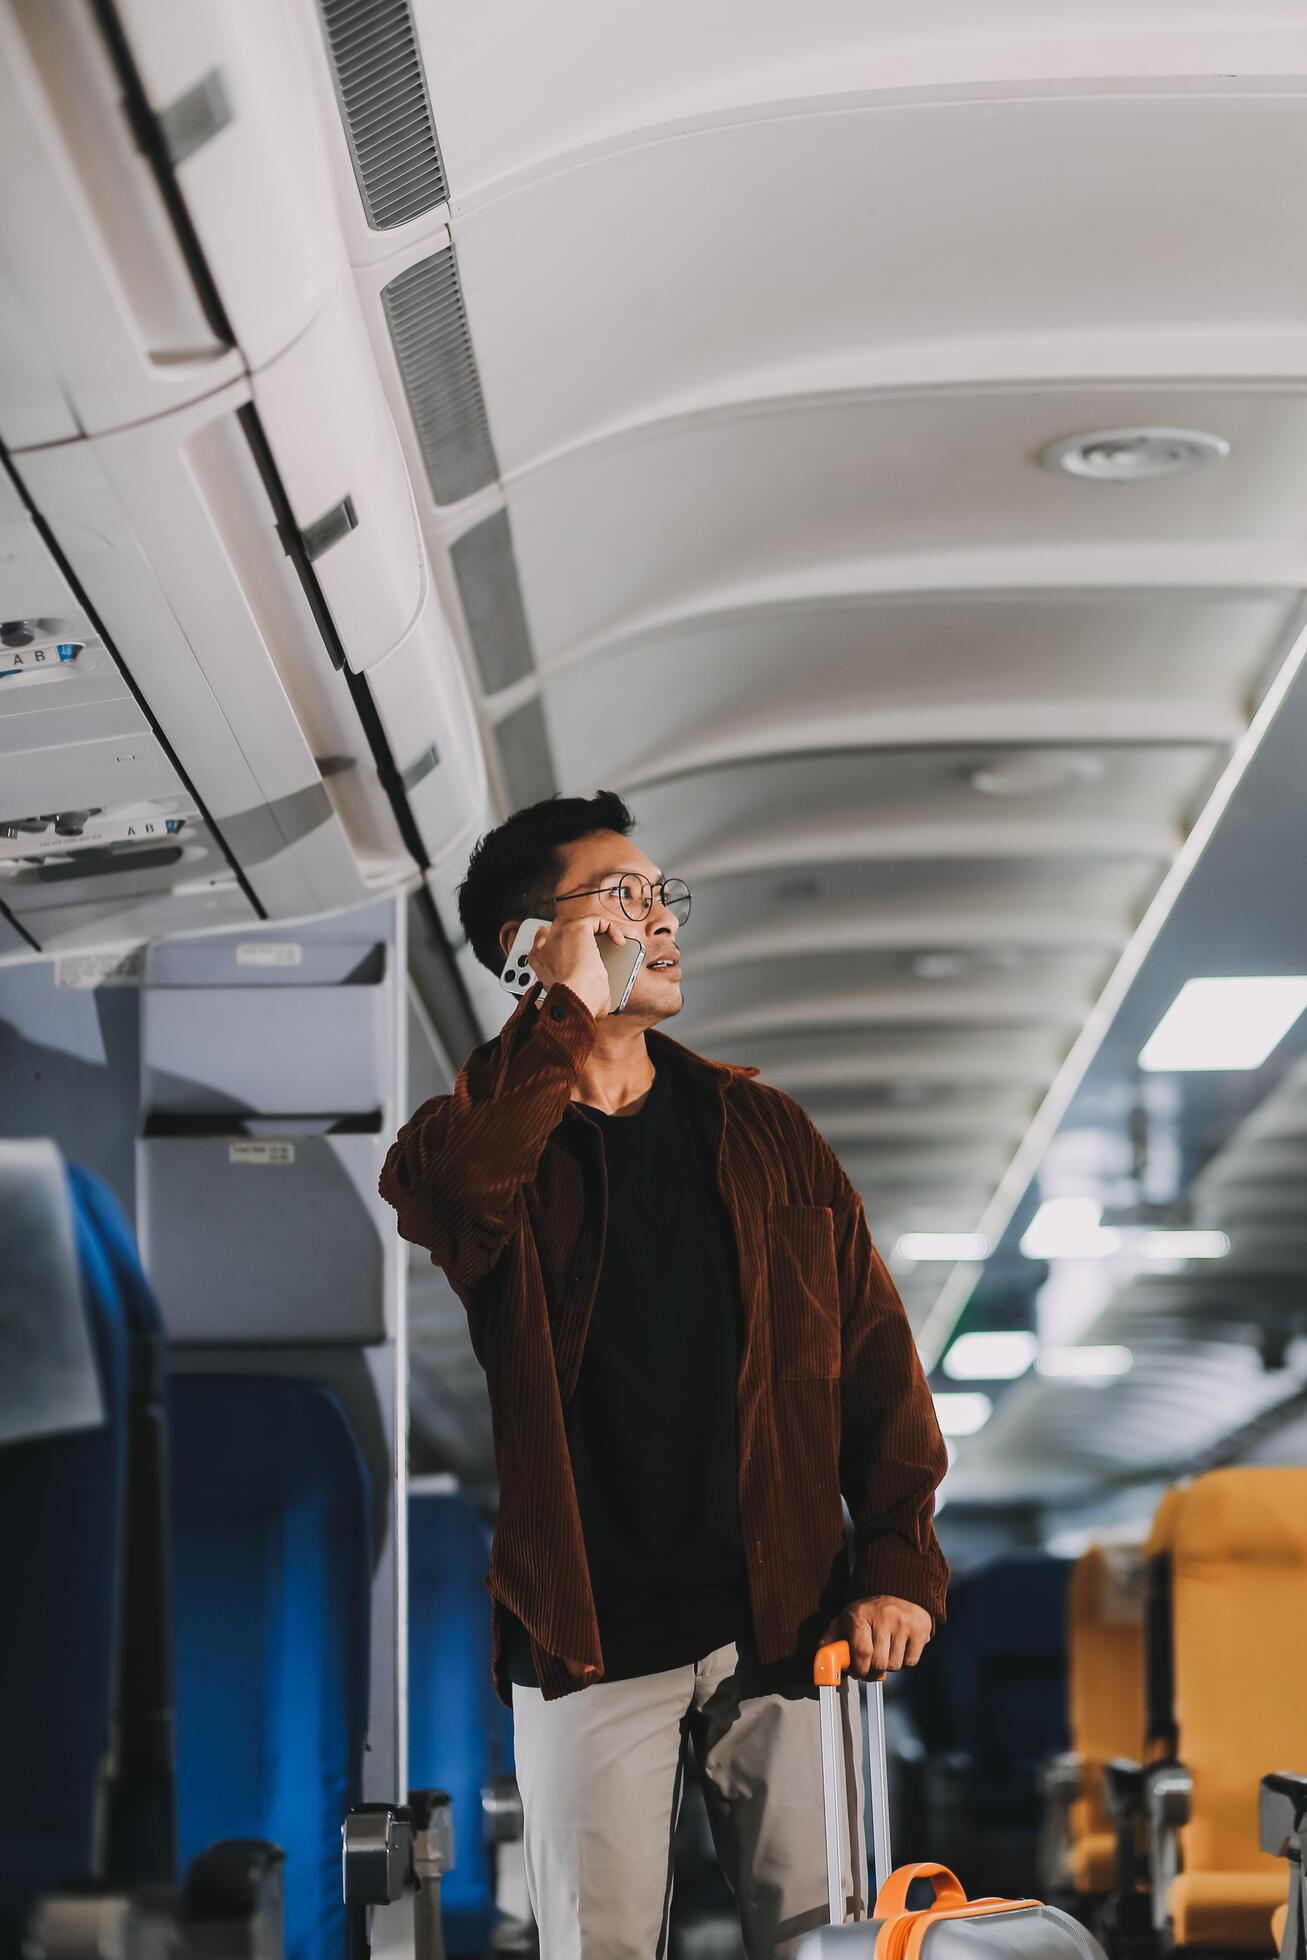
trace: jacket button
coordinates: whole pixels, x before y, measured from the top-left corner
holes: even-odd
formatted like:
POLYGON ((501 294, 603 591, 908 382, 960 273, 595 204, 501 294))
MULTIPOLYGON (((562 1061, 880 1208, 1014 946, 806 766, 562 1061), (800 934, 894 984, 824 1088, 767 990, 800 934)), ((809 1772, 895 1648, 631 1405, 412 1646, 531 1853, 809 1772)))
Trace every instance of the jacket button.
POLYGON ((560 1003, 555 1003, 551 1008, 551 1017, 555 1022, 560 1022, 566 1018, 566 1006, 560 1003))

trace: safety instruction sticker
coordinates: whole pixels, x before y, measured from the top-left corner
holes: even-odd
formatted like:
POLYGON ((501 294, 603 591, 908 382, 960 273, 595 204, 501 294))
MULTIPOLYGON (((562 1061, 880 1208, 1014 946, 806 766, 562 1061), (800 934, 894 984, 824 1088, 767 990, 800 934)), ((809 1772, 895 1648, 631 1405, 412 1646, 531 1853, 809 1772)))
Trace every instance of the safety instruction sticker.
POLYGON ((302 963, 303 951, 301 944, 294 942, 239 941, 236 947, 236 963, 243 966, 282 967, 297 967, 302 963))
POLYGON ((55 986, 92 989, 104 986, 138 986, 142 984, 144 968, 144 946, 93 953, 58 955, 55 961, 55 986))
POLYGON ((261 1166, 294 1164, 295 1158, 295 1145, 288 1141, 234 1140, 228 1143, 229 1163, 261 1166))

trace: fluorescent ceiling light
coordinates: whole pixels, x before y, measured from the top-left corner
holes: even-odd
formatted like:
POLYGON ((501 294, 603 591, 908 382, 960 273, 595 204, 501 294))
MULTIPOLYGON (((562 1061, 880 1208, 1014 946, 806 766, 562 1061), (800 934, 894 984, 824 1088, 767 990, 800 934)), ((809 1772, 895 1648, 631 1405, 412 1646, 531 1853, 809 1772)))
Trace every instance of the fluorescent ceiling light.
POLYGON ((906 1232, 897 1239, 894 1253, 899 1259, 919 1261, 972 1261, 985 1259, 992 1248, 983 1236, 975 1233, 922 1232, 906 1232))
POLYGON ((1138 1056, 1140 1067, 1153 1071, 1241 1070, 1259 1068, 1307 1006, 1307 976, 1266 976, 1258 977, 1192 979, 1186 982, 1138 1056))
POLYGON ((1101 1226, 1101 1205, 1091 1198, 1061 1198, 1048 1200, 1041 1204, 1020 1242, 1020 1250, 1027 1258, 1039 1260, 1107 1257, 1119 1250, 1120 1232, 1101 1226))
POLYGON ((1146 481, 1182 474, 1228 456, 1229 441, 1206 432, 1151 426, 1097 431, 1061 439, 1045 447, 1039 458, 1045 467, 1092 481, 1118 483, 1146 481))
POLYGON ((956 1340, 943 1359, 943 1371, 951 1379, 968 1381, 1016 1379, 1029 1368, 1037 1353, 1038 1341, 1032 1332, 1024 1330, 977 1331, 964 1334, 956 1340))
POLYGON ((1133 1365, 1133 1354, 1124 1346, 1106 1345, 1096 1346, 1046 1347, 1038 1357, 1036 1364, 1039 1373, 1053 1379, 1089 1381, 1105 1381, 1127 1374, 1133 1365))
POLYGON ((993 1405, 990 1397, 979 1391, 937 1393, 934 1397, 936 1415, 942 1433, 946 1438, 973 1435, 981 1429, 990 1417, 993 1405))
POLYGON ((1144 1232, 1140 1245, 1142 1256, 1150 1260, 1214 1259, 1223 1257, 1229 1252, 1230 1243, 1226 1233, 1215 1230, 1175 1230, 1155 1229, 1144 1232))

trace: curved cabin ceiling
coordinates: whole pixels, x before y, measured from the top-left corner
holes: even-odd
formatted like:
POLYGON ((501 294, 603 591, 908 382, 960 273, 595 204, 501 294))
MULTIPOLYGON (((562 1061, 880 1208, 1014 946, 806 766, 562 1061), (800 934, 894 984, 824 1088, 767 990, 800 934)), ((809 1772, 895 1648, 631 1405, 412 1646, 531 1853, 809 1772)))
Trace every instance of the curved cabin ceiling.
MULTIPOLYGON (((462 593, 503 800, 612 785, 630 796, 649 850, 694 885, 682 1037, 712 1053, 753 1064, 802 1099, 846 1158, 883 1246, 909 1226, 971 1228, 1300 626, 1307 560, 1307 267, 1301 248, 1307 36, 1300 6, 994 4, 716 8, 478 7, 418 2, 415 7, 450 196, 450 230, 500 484, 423 514, 429 538, 459 561, 493 545, 492 606, 462 593), (1197 431, 1229 445, 1223 459, 1157 480, 1086 481, 1040 463, 1060 438, 1148 426, 1197 431)), ((940 1268, 903 1275, 914 1313, 929 1309, 940 1268)))

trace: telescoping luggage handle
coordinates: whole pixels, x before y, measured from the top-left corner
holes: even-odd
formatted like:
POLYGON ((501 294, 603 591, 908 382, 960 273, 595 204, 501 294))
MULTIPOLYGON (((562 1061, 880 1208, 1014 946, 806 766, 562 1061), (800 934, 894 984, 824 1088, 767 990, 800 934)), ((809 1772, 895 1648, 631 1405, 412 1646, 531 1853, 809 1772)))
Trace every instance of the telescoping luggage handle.
MULTIPOLYGON (((817 1652, 813 1676, 819 1692, 829 1911, 832 1925, 844 1923, 844 1891, 841 1853, 844 1842, 852 1842, 844 1807, 843 1741, 838 1702, 840 1680, 852 1663, 848 1641, 826 1643, 817 1652)), ((889 1880, 892 1871, 889 1820, 882 1675, 868 1679, 866 1705, 874 1873, 877 1895, 889 1880)))

